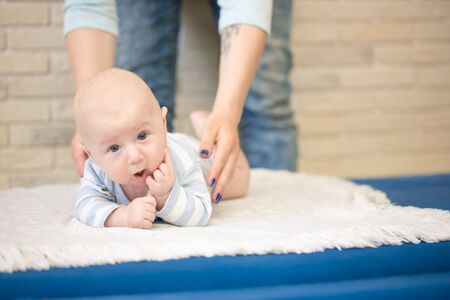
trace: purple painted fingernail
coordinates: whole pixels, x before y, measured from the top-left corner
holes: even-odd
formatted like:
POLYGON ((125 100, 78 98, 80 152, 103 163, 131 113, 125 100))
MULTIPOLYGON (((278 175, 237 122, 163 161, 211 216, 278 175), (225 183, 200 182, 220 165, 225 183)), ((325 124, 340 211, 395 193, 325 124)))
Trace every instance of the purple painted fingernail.
POLYGON ((216 203, 219 203, 221 199, 221 197, 222 197, 220 193, 217 194, 215 199, 216 203))
POLYGON ((213 187, 216 181, 215 178, 213 178, 210 183, 210 186, 213 187))
POLYGON ((208 156, 209 155, 209 151, 206 149, 204 149, 200 151, 200 154, 203 155, 208 156))

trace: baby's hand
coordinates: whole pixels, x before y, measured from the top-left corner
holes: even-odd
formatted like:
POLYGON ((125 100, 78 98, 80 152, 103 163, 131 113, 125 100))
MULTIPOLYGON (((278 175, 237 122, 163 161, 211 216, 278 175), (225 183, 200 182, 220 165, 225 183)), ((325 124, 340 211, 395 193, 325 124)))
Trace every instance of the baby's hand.
POLYGON ((163 208, 168 197, 174 185, 176 177, 173 165, 168 151, 166 148, 165 153, 164 161, 160 165, 153 173, 152 175, 147 177, 146 182, 150 192, 156 199, 157 202, 156 207, 159 210, 163 208))
POLYGON ((127 210, 127 227, 147 229, 152 227, 155 219, 155 211, 156 201, 154 197, 149 193, 144 197, 134 199, 131 203, 126 206, 127 210))

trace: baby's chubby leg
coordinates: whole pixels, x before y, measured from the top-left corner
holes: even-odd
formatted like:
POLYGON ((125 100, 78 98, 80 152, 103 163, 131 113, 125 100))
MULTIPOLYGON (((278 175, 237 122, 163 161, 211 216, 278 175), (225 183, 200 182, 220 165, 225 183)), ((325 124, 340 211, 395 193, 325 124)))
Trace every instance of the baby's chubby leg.
MULTIPOLYGON (((226 186, 222 192, 223 197, 222 200, 236 198, 245 196, 248 190, 249 185, 250 173, 250 168, 247 160, 244 154, 241 149, 236 165, 236 167, 232 176, 229 180, 226 186)), ((206 119, 210 113, 207 111, 196 110, 198 111, 193 111, 190 115, 191 122, 195 132, 198 138, 201 139, 206 119)))

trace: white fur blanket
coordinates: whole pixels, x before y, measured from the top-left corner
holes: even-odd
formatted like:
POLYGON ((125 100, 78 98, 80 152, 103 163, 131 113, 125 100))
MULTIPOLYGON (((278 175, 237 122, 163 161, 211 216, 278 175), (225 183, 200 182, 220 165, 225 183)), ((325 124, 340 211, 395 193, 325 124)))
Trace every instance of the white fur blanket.
POLYGON ((98 229, 89 227, 71 217, 78 185, 63 185, 45 186, 28 189, 14 189, 0 192, 0 272, 6 272, 31 269, 47 269, 54 267, 82 266, 145 260, 163 260, 199 256, 280 253, 309 253, 332 248, 375 247, 382 245, 397 245, 407 242, 436 242, 450 239, 450 211, 393 206, 383 193, 366 186, 357 185, 337 178, 258 169, 252 171, 250 192, 246 198, 223 202, 213 207, 213 215, 208 227, 199 228, 177 227, 161 223, 151 230, 119 228, 98 229))

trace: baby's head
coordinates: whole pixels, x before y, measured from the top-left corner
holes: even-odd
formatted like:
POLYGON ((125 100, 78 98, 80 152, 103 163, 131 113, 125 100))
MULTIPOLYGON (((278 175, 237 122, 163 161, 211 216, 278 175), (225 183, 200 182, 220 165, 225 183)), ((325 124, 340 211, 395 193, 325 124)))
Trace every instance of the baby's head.
POLYGON ((89 155, 97 165, 103 169, 108 177, 120 184, 145 185, 145 179, 150 174, 163 162, 166 145, 166 118, 167 110, 165 106, 161 109, 152 92, 143 80, 133 73, 120 69, 114 68, 102 72, 88 79, 77 91, 74 103, 74 113, 77 130, 89 155))

